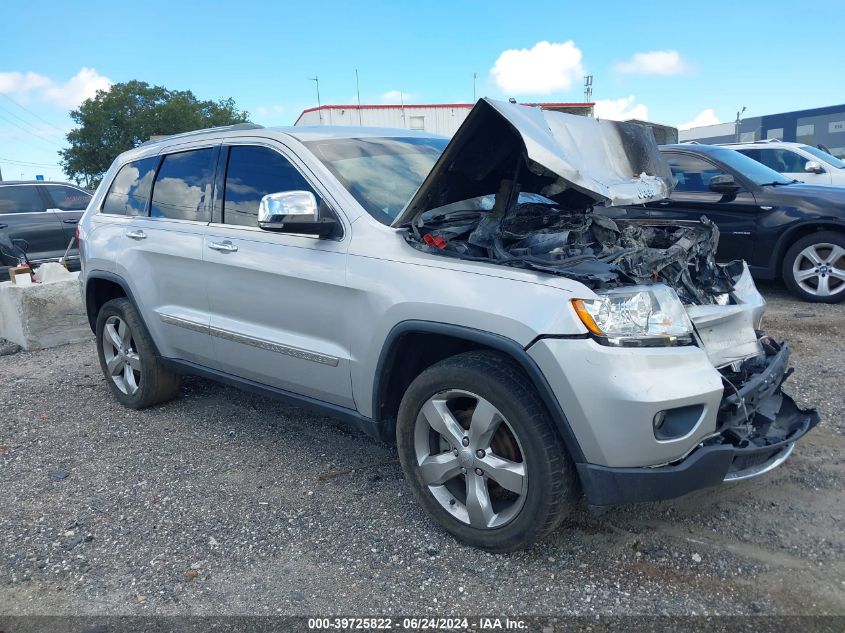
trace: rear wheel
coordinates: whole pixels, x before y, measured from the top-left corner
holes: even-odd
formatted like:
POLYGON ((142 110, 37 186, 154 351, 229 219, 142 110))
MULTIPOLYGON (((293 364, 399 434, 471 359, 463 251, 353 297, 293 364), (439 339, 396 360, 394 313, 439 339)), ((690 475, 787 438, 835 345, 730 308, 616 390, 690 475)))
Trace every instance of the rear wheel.
POLYGON ((783 279, 792 293, 809 302, 836 303, 845 300, 845 234, 830 231, 821 231, 801 238, 787 251, 783 264, 783 279))
POLYGON ((504 552, 526 547, 552 530, 576 503, 577 489, 574 470, 563 446, 553 429, 544 407, 531 384, 514 362, 498 353, 476 351, 457 355, 433 365, 413 381, 402 400, 397 426, 397 439, 402 466, 414 494, 432 518, 458 539, 474 546, 497 552, 504 552))
POLYGON ((98 314, 96 329, 97 350, 102 370, 113 394, 120 403, 129 408, 140 409, 175 398, 181 385, 179 376, 165 368, 156 354, 152 341, 132 303, 127 298, 118 298, 109 301, 103 305, 98 314))

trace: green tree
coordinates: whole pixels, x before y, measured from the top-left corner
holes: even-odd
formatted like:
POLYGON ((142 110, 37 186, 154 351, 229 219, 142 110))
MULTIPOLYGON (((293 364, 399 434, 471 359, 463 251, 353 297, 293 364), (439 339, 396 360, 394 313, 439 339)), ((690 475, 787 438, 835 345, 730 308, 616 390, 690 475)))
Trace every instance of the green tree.
POLYGON ((112 85, 108 91, 99 91, 69 114, 77 125, 67 136, 70 147, 59 151, 64 172, 78 183, 91 187, 97 186, 114 159, 122 152, 137 146, 155 135, 166 135, 210 127, 248 122, 248 112, 237 109, 234 100, 230 98, 217 101, 199 101, 191 91, 172 91, 160 86, 150 86, 147 82, 132 81, 112 85))

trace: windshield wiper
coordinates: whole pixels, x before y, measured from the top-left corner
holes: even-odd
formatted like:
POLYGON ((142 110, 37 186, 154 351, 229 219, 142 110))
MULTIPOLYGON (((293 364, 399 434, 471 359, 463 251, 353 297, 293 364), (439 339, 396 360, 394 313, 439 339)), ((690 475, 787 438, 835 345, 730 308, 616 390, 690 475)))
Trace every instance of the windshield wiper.
POLYGON ((794 180, 788 182, 772 181, 774 182, 762 183, 758 185, 762 187, 769 186, 775 187, 780 186, 784 186, 800 181, 794 180))

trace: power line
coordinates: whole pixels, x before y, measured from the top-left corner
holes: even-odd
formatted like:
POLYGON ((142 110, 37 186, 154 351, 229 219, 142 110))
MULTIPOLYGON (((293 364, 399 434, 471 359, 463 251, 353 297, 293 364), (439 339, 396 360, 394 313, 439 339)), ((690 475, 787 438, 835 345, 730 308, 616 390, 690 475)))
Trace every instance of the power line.
POLYGON ((0 156, 0 163, 5 163, 23 166, 46 167, 61 167, 57 164, 51 164, 35 162, 27 161, 22 161, 14 159, 7 159, 0 156))
MULTIPOLYGON (((14 117, 25 125, 27 126, 31 126, 34 124, 32 122, 27 120, 13 112, 4 107, 0 106, 0 111, 1 111, 10 116, 14 117)), ((57 134, 53 132, 49 131, 43 132, 51 138, 59 138, 57 134)), ((61 142, 64 142, 64 136, 61 137, 61 142)))
POLYGON ((50 139, 24 127, 20 125, 11 119, 0 114, 0 118, 25 132, 46 142, 54 146, 58 146, 61 144, 54 140, 50 139))
POLYGON ((57 130, 64 136, 66 132, 60 128, 51 123, 39 115, 24 106, 4 93, 1 95, 20 108, 27 112, 32 116, 38 119, 57 130))

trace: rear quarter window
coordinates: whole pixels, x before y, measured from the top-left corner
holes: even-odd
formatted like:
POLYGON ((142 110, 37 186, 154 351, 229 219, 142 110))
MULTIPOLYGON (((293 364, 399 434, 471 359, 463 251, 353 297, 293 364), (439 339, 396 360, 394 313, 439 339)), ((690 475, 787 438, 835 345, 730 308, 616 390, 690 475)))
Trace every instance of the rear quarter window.
POLYGON ((145 215, 152 185, 159 159, 157 156, 137 161, 130 162, 122 167, 115 178, 104 201, 101 213, 117 215, 128 215, 132 216, 145 215))

